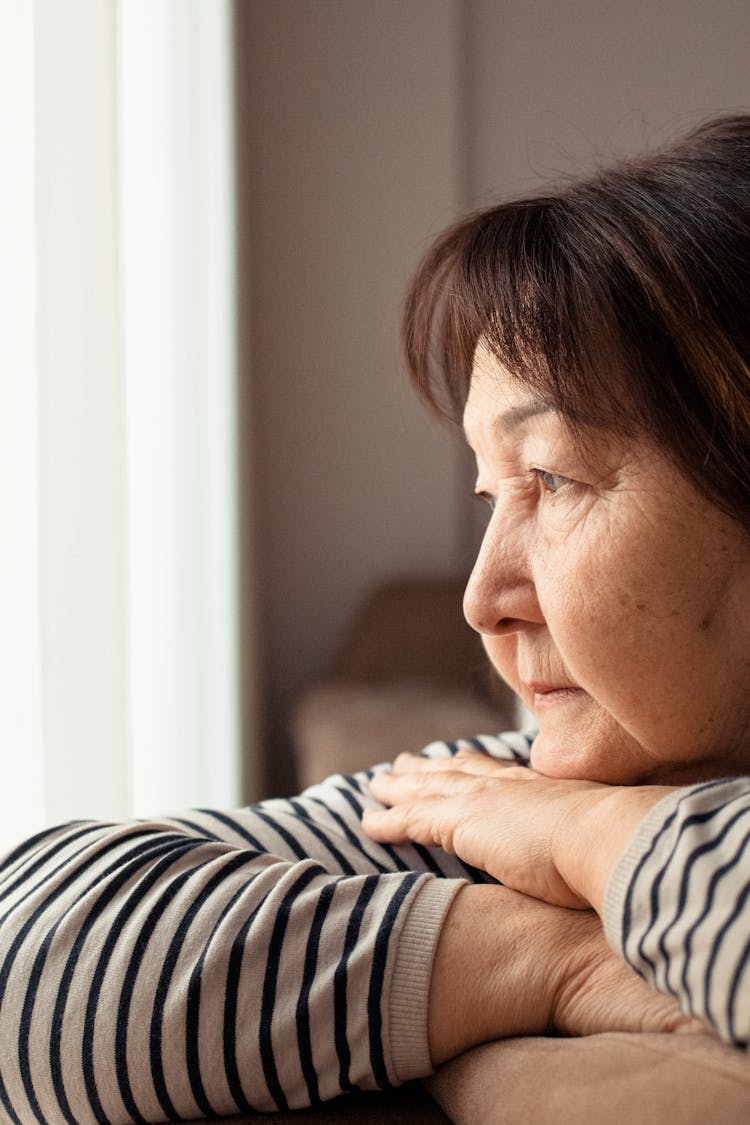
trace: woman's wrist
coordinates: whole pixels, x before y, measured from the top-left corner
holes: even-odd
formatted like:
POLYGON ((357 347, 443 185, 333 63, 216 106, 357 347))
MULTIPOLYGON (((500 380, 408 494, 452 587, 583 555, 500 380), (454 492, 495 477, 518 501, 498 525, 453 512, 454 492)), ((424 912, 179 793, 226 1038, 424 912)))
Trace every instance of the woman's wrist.
POLYGON ((655 804, 672 791, 674 787, 660 786, 639 786, 635 787, 605 787, 592 790, 576 802, 569 815, 561 818, 551 841, 552 859, 559 873, 572 890, 587 902, 601 915, 605 891, 611 875, 639 824, 655 804))
POLYGON ((569 932, 570 915, 578 913, 555 907, 500 886, 465 886, 455 898, 444 923, 433 965, 430 989, 428 1032, 432 1062, 435 1066, 479 1043, 517 1035, 543 1033, 551 1024, 562 977, 560 942, 569 932))

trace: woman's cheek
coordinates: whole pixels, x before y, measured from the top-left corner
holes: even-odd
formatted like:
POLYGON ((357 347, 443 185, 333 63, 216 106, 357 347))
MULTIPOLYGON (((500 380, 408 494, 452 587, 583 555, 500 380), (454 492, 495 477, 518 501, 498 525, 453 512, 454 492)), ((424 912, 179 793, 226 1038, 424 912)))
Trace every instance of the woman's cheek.
POLYGON ((633 616, 620 611, 620 605, 604 605, 593 589, 588 595, 585 587, 565 597, 563 606, 557 606, 550 610, 547 617, 547 626, 553 650, 557 653, 567 676, 577 685, 602 702, 620 694, 623 665, 634 673, 642 655, 643 646, 635 642, 633 616))

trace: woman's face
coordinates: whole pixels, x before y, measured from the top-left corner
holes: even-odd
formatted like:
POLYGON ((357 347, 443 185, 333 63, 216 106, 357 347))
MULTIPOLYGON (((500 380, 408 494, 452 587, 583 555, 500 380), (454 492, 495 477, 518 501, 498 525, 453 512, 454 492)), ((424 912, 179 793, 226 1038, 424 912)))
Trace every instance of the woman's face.
POLYGON ((716 509, 654 447, 598 430, 581 445, 573 438, 560 414, 527 391, 480 346, 464 416, 466 434, 478 462, 477 490, 494 508, 466 593, 464 609, 469 623, 482 634, 491 662, 537 716, 539 732, 532 749, 532 765, 545 775, 625 784, 649 781, 679 782, 747 770, 750 766, 750 537, 737 523, 716 509))

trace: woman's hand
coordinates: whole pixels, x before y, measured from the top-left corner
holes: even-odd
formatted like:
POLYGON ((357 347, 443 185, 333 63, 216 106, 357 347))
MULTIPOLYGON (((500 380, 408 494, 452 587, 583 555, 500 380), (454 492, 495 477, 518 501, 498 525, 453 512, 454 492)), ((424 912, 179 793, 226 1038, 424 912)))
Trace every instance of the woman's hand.
POLYGON ((444 924, 432 970, 428 1023, 432 1059, 436 1065, 477 1044, 499 1038, 558 1031, 568 1035, 586 1035, 609 1031, 644 1032, 684 1032, 707 1031, 704 1025, 682 1014, 673 998, 652 990, 606 943, 598 917, 591 911, 576 911, 554 907, 502 887, 468 885, 458 893, 444 924))
POLYGON ((403 754, 397 758, 392 772, 376 773, 371 782, 372 794, 390 808, 365 812, 363 823, 366 832, 380 842, 396 843, 411 840, 424 845, 436 845, 496 877, 502 884, 557 906, 601 908, 606 883, 631 834, 648 810, 672 789, 658 786, 614 787, 593 782, 550 779, 527 767, 500 761, 474 750, 463 750, 451 759, 430 759, 403 754))

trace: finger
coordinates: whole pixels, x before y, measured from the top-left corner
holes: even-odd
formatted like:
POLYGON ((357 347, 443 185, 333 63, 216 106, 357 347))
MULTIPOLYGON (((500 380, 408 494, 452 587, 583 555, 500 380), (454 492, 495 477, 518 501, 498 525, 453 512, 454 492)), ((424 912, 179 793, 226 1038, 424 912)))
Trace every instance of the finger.
POLYGON ((472 747, 464 746, 454 754, 433 758, 406 752, 399 753, 393 763, 393 772, 409 772, 413 771, 428 772, 436 772, 449 771, 473 763, 479 766, 486 764, 491 770, 494 760, 489 755, 472 747))
POLYGON ((371 793, 384 804, 393 805, 433 797, 441 797, 478 792, 484 788, 485 779, 481 777, 453 771, 449 773, 444 772, 400 773, 385 772, 374 776, 370 783, 371 793))
POLYGON ((362 822, 365 832, 377 842, 395 844, 409 841, 427 846, 439 845, 446 851, 453 851, 452 841, 455 818, 451 813, 448 800, 432 798, 381 810, 365 809, 362 822))
POLYGON ((373 839, 380 843, 403 843, 408 839, 402 818, 392 809, 366 809, 363 814, 362 821, 363 831, 373 839))
POLYGON ((434 759, 402 751, 395 759, 391 771, 396 774, 403 773, 440 772, 449 771, 454 768, 455 757, 450 757, 434 759))
POLYGON ((453 759, 454 765, 465 773, 478 776, 502 777, 508 779, 529 780, 538 776, 526 766, 512 761, 494 758, 489 755, 470 748, 462 748, 453 759))
POLYGON ((424 758, 418 754, 398 754, 394 760, 394 767, 392 767, 392 773, 422 773, 433 767, 437 763, 444 767, 448 763, 452 762, 453 758, 424 758))
POLYGON ((526 766, 519 765, 514 761, 493 758, 489 755, 474 748, 463 747, 453 756, 442 758, 429 758, 404 752, 397 756, 393 764, 392 772, 396 774, 413 773, 453 773, 458 772, 480 776, 497 776, 516 777, 526 780, 538 776, 526 766))

